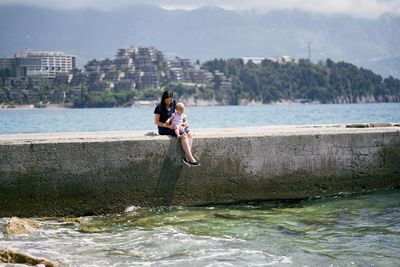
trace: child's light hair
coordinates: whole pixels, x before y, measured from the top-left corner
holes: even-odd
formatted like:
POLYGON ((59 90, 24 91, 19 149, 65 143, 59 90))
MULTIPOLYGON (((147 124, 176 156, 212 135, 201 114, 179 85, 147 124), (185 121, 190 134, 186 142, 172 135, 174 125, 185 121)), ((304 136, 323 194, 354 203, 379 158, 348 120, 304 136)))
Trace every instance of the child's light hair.
POLYGON ((184 104, 180 102, 176 104, 176 109, 180 110, 184 110, 184 104))

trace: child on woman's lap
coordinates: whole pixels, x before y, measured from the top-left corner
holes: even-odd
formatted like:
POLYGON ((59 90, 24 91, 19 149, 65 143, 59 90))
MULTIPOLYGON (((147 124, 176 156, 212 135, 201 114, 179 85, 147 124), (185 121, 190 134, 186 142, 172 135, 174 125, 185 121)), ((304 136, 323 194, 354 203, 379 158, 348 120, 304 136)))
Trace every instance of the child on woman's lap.
POLYGON ((175 126, 174 127, 175 133, 178 138, 180 138, 184 135, 189 132, 187 120, 186 116, 184 113, 184 104, 182 103, 177 103, 175 109, 176 110, 166 122, 168 125, 171 121, 171 124, 175 126))

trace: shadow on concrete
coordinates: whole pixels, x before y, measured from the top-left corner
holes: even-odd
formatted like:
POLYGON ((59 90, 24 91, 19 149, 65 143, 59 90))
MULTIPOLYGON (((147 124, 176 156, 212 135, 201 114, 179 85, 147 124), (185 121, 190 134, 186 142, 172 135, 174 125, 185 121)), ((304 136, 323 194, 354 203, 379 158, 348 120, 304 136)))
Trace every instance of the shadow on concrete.
POLYGON ((180 176, 183 166, 181 159, 183 154, 183 150, 179 141, 174 137, 169 137, 170 141, 166 156, 164 160, 163 164, 157 183, 157 188, 155 194, 157 198, 157 206, 168 206, 171 204, 175 191, 176 185, 180 176))

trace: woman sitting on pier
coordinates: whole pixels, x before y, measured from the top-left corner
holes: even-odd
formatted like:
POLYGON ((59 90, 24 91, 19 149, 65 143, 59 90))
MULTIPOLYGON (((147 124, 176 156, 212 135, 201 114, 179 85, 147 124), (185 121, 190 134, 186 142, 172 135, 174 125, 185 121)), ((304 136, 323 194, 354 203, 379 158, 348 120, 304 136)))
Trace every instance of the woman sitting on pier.
MULTIPOLYGON (((168 90, 163 93, 160 103, 156 107, 154 111, 155 117, 154 122, 158 127, 158 131, 160 135, 167 135, 176 136, 173 125, 166 124, 166 122, 171 116, 175 112, 175 108, 177 101, 173 99, 173 91, 168 90)), ((184 163, 190 166, 199 166, 200 164, 193 156, 191 152, 193 140, 192 133, 188 132, 181 137, 181 144, 184 151, 186 155, 181 159, 184 163)))

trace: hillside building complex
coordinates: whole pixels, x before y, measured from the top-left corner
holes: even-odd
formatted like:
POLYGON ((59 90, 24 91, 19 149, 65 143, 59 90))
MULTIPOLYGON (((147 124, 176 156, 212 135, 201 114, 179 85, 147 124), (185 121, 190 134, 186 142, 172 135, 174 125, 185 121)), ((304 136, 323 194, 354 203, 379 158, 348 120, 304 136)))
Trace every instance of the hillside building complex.
POLYGON ((0 58, 0 69, 9 69, 12 75, 17 78, 31 76, 40 74, 47 78, 55 78, 58 73, 67 73, 72 71, 76 66, 76 56, 72 55, 66 55, 62 52, 44 51, 33 51, 29 49, 24 49, 20 54, 16 54, 13 58, 0 58))

